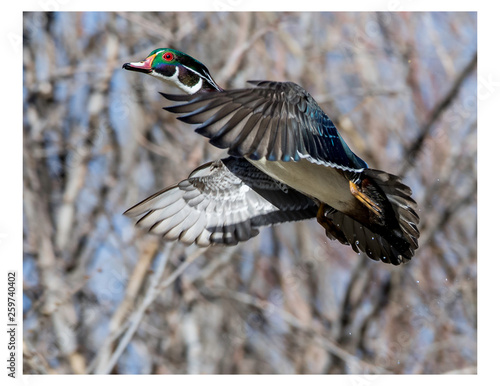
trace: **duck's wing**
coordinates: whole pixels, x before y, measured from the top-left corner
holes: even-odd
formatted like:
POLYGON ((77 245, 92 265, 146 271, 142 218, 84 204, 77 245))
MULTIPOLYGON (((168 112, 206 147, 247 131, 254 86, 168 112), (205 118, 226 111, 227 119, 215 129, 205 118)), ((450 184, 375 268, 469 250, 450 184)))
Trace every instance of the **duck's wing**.
POLYGON ((179 240, 187 244, 195 243, 201 246, 216 244, 234 245, 241 241, 245 241, 259 233, 258 228, 262 226, 291 221, 301 220, 315 217, 318 207, 311 199, 289 187, 269 177, 243 158, 228 157, 228 158, 205 164, 194 170, 189 177, 178 184, 160 191, 126 211, 125 214, 131 217, 136 217, 142 215, 137 224, 142 227, 149 228, 150 232, 161 235, 168 240, 179 240))
POLYGON ((250 88, 189 95, 179 95, 161 94, 167 99, 184 103, 164 108, 168 111, 182 115, 177 119, 192 124, 200 124, 195 131, 211 139, 210 143, 217 147, 227 149, 230 155, 258 160, 264 157, 271 161, 297 161, 306 154, 319 161, 324 161, 355 169, 366 168, 367 164, 350 150, 333 123, 309 93, 295 83, 289 82, 250 81, 256 87, 250 88))

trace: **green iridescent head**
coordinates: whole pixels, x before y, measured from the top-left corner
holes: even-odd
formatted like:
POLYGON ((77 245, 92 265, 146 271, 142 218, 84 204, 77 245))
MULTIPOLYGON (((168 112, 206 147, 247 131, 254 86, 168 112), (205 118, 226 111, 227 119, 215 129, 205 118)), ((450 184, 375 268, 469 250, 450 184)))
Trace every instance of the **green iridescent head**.
POLYGON ((122 67, 131 71, 142 72, 160 79, 176 86, 189 94, 193 94, 198 92, 217 91, 223 90, 215 83, 208 70, 201 62, 182 52, 173 49, 165 48, 158 48, 151 52, 144 61, 125 63, 122 67))

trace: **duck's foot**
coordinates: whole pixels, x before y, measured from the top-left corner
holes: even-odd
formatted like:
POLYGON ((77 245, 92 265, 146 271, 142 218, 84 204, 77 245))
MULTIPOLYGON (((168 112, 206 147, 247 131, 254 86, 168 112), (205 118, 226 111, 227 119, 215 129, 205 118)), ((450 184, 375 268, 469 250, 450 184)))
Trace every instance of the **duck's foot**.
POLYGON ((376 215, 379 216, 382 212, 382 210, 378 204, 377 204, 358 188, 358 187, 354 182, 350 181, 349 180, 350 190, 351 192, 356 199, 357 199, 370 210, 376 215))

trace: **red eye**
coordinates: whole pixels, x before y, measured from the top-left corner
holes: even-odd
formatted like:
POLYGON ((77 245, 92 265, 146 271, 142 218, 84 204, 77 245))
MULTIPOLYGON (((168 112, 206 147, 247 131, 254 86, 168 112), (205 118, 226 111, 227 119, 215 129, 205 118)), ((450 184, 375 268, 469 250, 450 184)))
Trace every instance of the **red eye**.
POLYGON ((170 52, 165 52, 167 53, 163 54, 163 57, 165 60, 170 62, 171 61, 174 59, 174 55, 170 52))

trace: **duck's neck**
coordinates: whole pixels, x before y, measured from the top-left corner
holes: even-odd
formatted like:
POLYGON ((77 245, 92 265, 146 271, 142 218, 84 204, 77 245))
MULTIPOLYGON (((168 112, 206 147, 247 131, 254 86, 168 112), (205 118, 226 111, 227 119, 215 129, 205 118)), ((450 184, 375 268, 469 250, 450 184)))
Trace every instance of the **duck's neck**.
POLYGON ((178 68, 176 76, 173 80, 179 88, 189 94, 194 94, 212 92, 219 92, 224 91, 213 79, 208 72, 206 73, 197 73, 191 70, 187 70, 186 68, 182 67, 176 67, 178 68))

